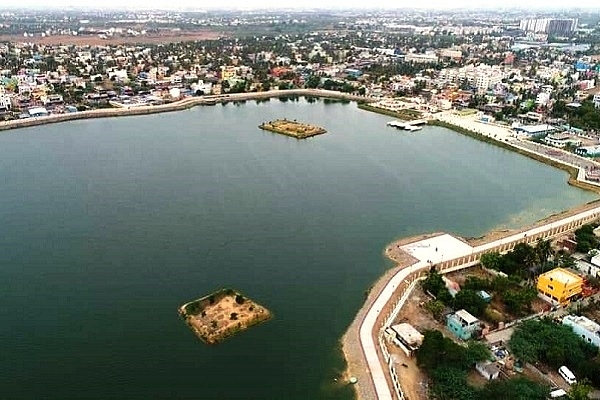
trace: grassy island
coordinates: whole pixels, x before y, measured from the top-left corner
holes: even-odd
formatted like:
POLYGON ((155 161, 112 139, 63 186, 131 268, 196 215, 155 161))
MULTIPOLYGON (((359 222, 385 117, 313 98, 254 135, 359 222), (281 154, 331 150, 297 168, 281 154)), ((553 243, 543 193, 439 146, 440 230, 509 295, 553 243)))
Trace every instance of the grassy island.
POLYGON ((285 119, 277 119, 279 120, 270 121, 262 123, 258 128, 281 134, 299 139, 303 139, 314 136, 326 133, 327 132, 324 128, 313 125, 292 121, 285 119))
POLYGON ((221 342, 225 339, 271 318, 271 314, 269 310, 232 289, 221 289, 209 295, 182 305, 179 309, 179 314, 199 338, 207 344, 215 344, 221 342))

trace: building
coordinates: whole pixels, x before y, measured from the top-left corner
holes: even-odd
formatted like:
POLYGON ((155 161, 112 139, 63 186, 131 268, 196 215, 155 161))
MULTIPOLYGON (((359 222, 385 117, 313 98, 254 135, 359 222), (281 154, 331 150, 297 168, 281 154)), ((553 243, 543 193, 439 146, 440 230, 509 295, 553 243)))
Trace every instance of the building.
POLYGON ((563 317, 563 324, 571 327, 574 333, 581 337, 585 341, 597 347, 600 347, 600 325, 584 316, 566 315, 568 316, 563 317))
POLYGON ((549 35, 560 36, 568 36, 577 29, 578 19, 553 19, 548 22, 547 32, 549 35))
POLYGON ((48 116, 49 113, 48 112, 45 107, 35 107, 28 109, 28 112, 29 116, 34 117, 41 117, 48 116))
POLYGON ((409 53, 404 56, 405 62, 424 63, 437 63, 438 61, 438 56, 434 53, 409 53))
POLYGON ((556 131, 558 129, 553 126, 545 124, 541 124, 539 125, 517 125, 513 127, 516 133, 521 133, 532 136, 548 134, 556 131))
POLYGON ((586 157, 596 157, 600 156, 600 148, 599 144, 594 146, 584 146, 580 147, 575 150, 576 154, 586 157))
POLYGON ((594 95, 593 100, 594 105, 596 108, 600 108, 600 93, 594 95))
POLYGON ((12 106, 12 98, 8 95, 0 95, 0 112, 10 110, 12 106))
POLYGON ((575 260, 575 266, 578 270, 584 274, 589 275, 597 278, 600 271, 600 253, 591 258, 591 263, 589 263, 584 260, 575 260))
POLYGON ((407 323, 403 323, 394 325, 387 329, 385 329, 389 339, 403 350, 407 356, 411 356, 422 344, 424 337, 420 332, 411 325, 407 323))
POLYGON ((563 305, 568 303, 573 297, 578 295, 582 292, 583 280, 581 277, 574 273, 562 268, 557 268, 540 275, 537 282, 537 289, 542 298, 554 304, 558 304, 563 305))
POLYGON ((461 309, 452 314, 447 316, 447 328, 454 334, 458 337, 464 340, 467 340, 475 336, 478 331, 480 331, 481 327, 478 319, 463 309, 461 309))
POLYGON ((543 141, 549 145, 559 148, 564 148, 568 146, 572 146, 576 147, 581 146, 582 140, 573 136, 563 132, 564 133, 553 133, 546 136, 543 141))
POLYGON ((540 33, 546 33, 550 35, 561 36, 566 36, 573 32, 577 29, 578 19, 565 19, 543 18, 537 18, 535 19, 523 19, 520 23, 520 30, 525 32, 540 33))
POLYGON ((497 379, 500 373, 500 369, 498 365, 494 362, 486 361, 476 363, 476 369, 482 376, 488 380, 497 379))

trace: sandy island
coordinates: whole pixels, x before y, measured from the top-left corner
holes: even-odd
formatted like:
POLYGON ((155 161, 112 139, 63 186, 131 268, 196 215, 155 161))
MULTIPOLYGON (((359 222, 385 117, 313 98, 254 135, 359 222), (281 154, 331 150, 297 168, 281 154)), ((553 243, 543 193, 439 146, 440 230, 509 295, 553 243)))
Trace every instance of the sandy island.
POLYGON ((179 309, 179 314, 199 338, 207 344, 215 344, 247 329, 270 319, 272 315, 269 310, 232 289, 222 289, 209 295, 182 305, 179 309))

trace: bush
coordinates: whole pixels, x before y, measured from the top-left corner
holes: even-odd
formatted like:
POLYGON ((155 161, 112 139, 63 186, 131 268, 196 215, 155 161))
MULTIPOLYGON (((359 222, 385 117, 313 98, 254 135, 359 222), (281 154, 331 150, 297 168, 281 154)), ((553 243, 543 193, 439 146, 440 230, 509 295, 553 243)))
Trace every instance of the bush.
POLYGON ((240 296, 239 294, 235 296, 235 302, 240 305, 244 304, 245 300, 245 299, 241 294, 240 296))

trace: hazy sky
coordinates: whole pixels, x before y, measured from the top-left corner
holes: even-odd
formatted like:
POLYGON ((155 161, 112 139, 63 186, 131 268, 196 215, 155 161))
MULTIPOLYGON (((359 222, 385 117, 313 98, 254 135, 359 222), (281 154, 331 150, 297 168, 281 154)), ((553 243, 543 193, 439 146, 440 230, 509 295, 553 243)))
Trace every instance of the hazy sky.
POLYGON ((380 0, 376 1, 352 0, 300 0, 294 1, 254 0, 219 0, 215 1, 199 0, 177 0, 173 1, 157 0, 100 0, 96 1, 84 0, 77 1, 73 0, 22 0, 11 3, 11 7, 49 6, 51 3, 53 7, 80 7, 124 8, 158 8, 162 9, 169 8, 223 9, 276 8, 371 8, 403 8, 412 7, 442 9, 455 8, 496 8, 500 7, 509 8, 560 8, 572 7, 585 8, 593 8, 600 10, 597 0, 580 0, 576 2, 566 2, 562 0, 508 0, 496 1, 466 0, 421 0, 417 1, 403 0, 380 0))

